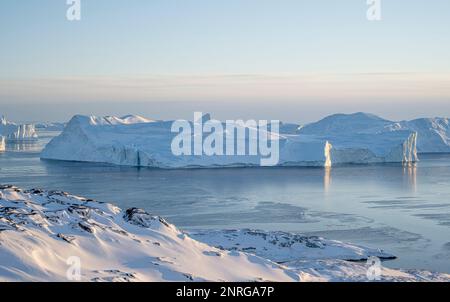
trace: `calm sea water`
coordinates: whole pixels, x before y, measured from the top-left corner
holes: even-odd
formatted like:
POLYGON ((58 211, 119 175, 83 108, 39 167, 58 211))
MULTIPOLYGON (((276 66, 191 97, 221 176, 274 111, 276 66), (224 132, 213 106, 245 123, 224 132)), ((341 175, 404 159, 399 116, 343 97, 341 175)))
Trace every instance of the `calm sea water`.
POLYGON ((260 168, 169 170, 123 167, 100 164, 43 161, 39 159, 40 149, 56 134, 48 132, 41 134, 40 142, 33 144, 8 145, 8 151, 0 154, 0 184, 12 184, 25 188, 58 189, 102 201, 112 202, 123 208, 132 207, 141 207, 152 213, 163 216, 181 228, 257 228, 267 230, 282 230, 321 235, 329 238, 382 248, 397 255, 400 259, 383 263, 389 267, 419 268, 450 273, 450 154, 438 155, 421 155, 421 162, 414 167, 404 167, 397 165, 346 166, 329 169, 315 168, 260 168))

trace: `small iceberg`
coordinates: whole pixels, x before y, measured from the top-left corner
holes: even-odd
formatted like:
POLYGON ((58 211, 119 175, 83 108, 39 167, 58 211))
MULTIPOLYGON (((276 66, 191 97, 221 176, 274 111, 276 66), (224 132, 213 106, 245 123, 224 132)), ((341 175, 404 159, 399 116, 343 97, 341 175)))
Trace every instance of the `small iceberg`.
POLYGON ((0 136, 4 136, 7 141, 26 141, 35 140, 39 137, 36 132, 34 124, 17 124, 9 121, 3 116, 0 121, 0 136))

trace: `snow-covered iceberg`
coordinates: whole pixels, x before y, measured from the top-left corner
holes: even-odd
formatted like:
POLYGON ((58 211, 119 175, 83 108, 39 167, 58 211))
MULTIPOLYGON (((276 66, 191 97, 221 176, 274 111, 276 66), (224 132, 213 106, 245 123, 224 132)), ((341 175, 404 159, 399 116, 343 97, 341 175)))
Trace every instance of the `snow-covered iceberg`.
POLYGON ((419 137, 417 146, 418 152, 431 153, 446 153, 450 152, 450 122, 448 118, 423 118, 421 119, 417 119, 410 121, 405 121, 393 124, 392 127, 402 129, 411 130, 417 132, 419 137))
POLYGON ((356 113, 352 114, 337 114, 329 116, 316 123, 312 123, 300 128, 298 133, 330 137, 341 138, 333 142, 337 146, 357 141, 354 138, 355 133, 359 135, 366 136, 368 141, 372 139, 378 143, 384 138, 404 132, 411 132, 417 135, 411 139, 417 139, 417 152, 422 153, 430 152, 435 153, 450 152, 450 122, 448 118, 424 118, 407 121, 390 121, 368 113, 356 113), (346 141, 342 141, 345 137, 346 141))
MULTIPOLYGON (((120 165, 168 168, 215 167, 259 166, 264 156, 258 155, 223 155, 201 156, 174 155, 171 148, 172 142, 176 134, 172 133, 171 128, 173 121, 155 121, 129 116, 127 118, 84 116, 79 115, 72 118, 61 135, 55 138, 46 146, 41 155, 43 159, 109 163, 120 165)), ((361 133, 350 128, 351 132, 339 133, 315 131, 315 133, 305 132, 306 127, 302 128, 296 125, 281 123, 279 133, 271 132, 269 128, 261 131, 266 131, 266 135, 279 144, 279 154, 278 166, 328 166, 345 163, 369 163, 390 162, 407 163, 416 161, 416 133, 408 130, 388 131, 381 133, 361 133)), ((247 146, 257 143, 258 135, 248 135, 244 143, 247 146)), ((243 128, 250 133, 258 130, 244 125, 234 124, 237 130, 243 128)), ((200 121, 190 122, 193 128, 200 121)), ((227 136, 227 130, 223 130, 220 135, 227 136)), ((237 138, 233 138, 235 145, 239 144, 237 138)), ((195 140, 195 133, 192 133, 191 140, 195 140)), ((209 120, 209 115, 203 117, 209 120)))
MULTIPOLYGON (((255 155, 207 156, 174 155, 171 148, 172 142, 176 134, 171 131, 173 121, 154 121, 129 118, 125 121, 121 118, 109 117, 104 118, 81 116, 75 116, 68 124, 62 134, 51 141, 45 148, 41 154, 41 158, 45 159, 108 163, 120 165, 155 167, 166 168, 211 167, 244 166, 256 166, 260 164, 261 156, 255 155)), ((309 166, 314 165, 319 166, 324 164, 326 160, 325 147, 328 142, 310 137, 301 137, 285 138, 277 135, 275 139, 280 139, 280 165, 302 165, 309 166)), ((248 146, 256 136, 249 135, 244 143, 248 146)), ((209 118, 206 114, 203 118, 209 118)), ((242 127, 236 124, 236 128, 242 127)), ((256 131, 254 128, 248 131, 256 131)), ((192 126, 196 123, 190 122, 192 126)))
MULTIPOLYGON (((363 263, 349 262, 345 260, 362 260, 372 255, 389 258, 394 256, 382 251, 320 238, 284 233, 268 233, 245 230, 241 231, 207 231, 187 233, 180 230, 162 218, 135 208, 123 210, 111 204, 98 202, 59 191, 24 190, 11 186, 0 186, 0 281, 233 281, 367 281, 367 266, 363 263), (74 271, 73 265, 79 265, 74 271)), ((450 281, 450 275, 419 271, 407 271, 382 268, 381 279, 387 281, 450 281)))
POLYGON ((36 123, 35 126, 36 130, 41 131, 61 131, 65 128, 66 124, 67 123, 55 122, 38 122, 40 123, 36 123))
POLYGON ((338 114, 329 116, 315 123, 312 123, 300 128, 298 132, 299 135, 310 135, 325 140, 330 141, 333 147, 330 152, 331 161, 333 164, 356 163, 370 163, 399 162, 408 163, 418 161, 416 143, 417 145, 417 132, 411 129, 399 128, 390 127, 393 123, 371 114, 363 113, 356 113, 354 114, 338 114))
POLYGON ((0 152, 2 152, 6 150, 6 141, 4 137, 2 136, 0 136, 0 152))
MULTIPOLYGON (((138 115, 125 115, 127 116, 119 117, 111 116, 107 116, 102 119, 106 122, 112 125, 125 124, 149 123, 154 121, 143 117, 138 115)), ((40 122, 35 124, 35 129, 42 131, 63 131, 67 124, 63 122, 40 122)))
POLYGON ((4 136, 8 140, 15 141, 19 141, 36 140, 38 137, 37 133, 33 124, 18 124, 7 121, 5 117, 2 117, 0 121, 0 136, 4 136))

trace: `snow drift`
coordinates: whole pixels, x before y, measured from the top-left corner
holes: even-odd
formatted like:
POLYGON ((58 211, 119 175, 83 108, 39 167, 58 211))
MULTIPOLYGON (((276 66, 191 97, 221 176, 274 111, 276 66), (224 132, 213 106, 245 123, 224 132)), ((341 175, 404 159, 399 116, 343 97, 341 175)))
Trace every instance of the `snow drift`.
MULTIPOLYGON (((72 118, 61 135, 55 138, 46 146, 41 155, 42 159, 108 163, 120 165, 168 168, 214 167, 259 166, 262 158, 258 155, 200 156, 176 156, 172 153, 171 144, 175 134, 171 132, 172 121, 153 121, 131 115, 125 118, 109 117, 101 118, 93 116, 78 116, 72 118)), ((337 164, 354 163, 362 164, 387 162, 408 163, 417 161, 416 146, 416 132, 407 130, 386 131, 382 133, 366 132, 361 132, 351 127, 344 131, 334 132, 322 127, 314 131, 308 131, 308 127, 301 127, 291 124, 281 124, 279 133, 272 133, 269 129, 267 135, 279 144, 279 166, 329 166, 337 164)), ((244 143, 248 145, 255 142, 250 134, 244 143)), ((245 127, 248 132, 257 130, 245 127)), ((194 126, 197 122, 189 122, 194 126)), ((226 135, 227 130, 220 134, 226 135)), ((194 140, 194 132, 191 138, 194 140)), ((210 119, 207 114, 205 118, 210 119)))
POLYGON ((0 136, 3 136, 7 139, 5 140, 18 141, 34 140, 38 137, 33 124, 18 124, 7 121, 3 116, 0 121, 0 136))
MULTIPOLYGON (((389 259, 395 257, 383 251, 320 238, 287 233, 244 230, 240 231, 196 231, 185 233, 163 219, 136 208, 123 210, 111 204, 98 202, 59 191, 22 190, 13 186, 0 186, 0 281, 68 281, 67 274, 71 264, 68 259, 79 258, 81 281, 367 281, 365 263, 350 262, 346 260, 363 260, 371 256, 389 259)), ((383 268, 381 279, 387 281, 450 281, 450 275, 419 271, 406 271, 383 268)))

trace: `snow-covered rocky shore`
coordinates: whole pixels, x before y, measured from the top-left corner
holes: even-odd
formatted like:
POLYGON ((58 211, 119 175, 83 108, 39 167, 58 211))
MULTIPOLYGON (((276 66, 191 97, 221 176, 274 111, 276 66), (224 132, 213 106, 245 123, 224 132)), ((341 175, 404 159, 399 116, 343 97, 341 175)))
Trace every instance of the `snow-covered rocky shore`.
MULTIPOLYGON (((109 163, 119 165, 172 168, 259 166, 263 155, 229 155, 205 154, 198 156, 174 154, 172 147, 173 138, 177 135, 171 132, 173 121, 154 121, 132 116, 122 118, 114 117, 74 116, 61 135, 55 138, 46 146, 41 155, 42 159, 109 163)), ((396 163, 411 163, 418 160, 416 147, 417 135, 415 131, 401 128, 384 128, 362 129, 358 126, 372 122, 372 115, 351 116, 342 131, 331 131, 330 127, 324 127, 322 122, 304 127, 292 124, 281 124, 279 133, 266 129, 264 135, 270 137, 279 147, 277 166, 330 166, 339 164, 396 163)), ((258 135, 249 135, 243 143, 235 136, 229 141, 227 135, 231 132, 224 123, 218 128, 223 128, 216 134, 233 147, 242 143, 247 146, 258 144, 258 135)), ((188 123, 192 128, 201 127, 211 119, 208 114, 205 119, 188 123)), ((251 133, 258 130, 250 127, 233 124, 235 128, 251 133)), ((193 132, 187 135, 186 141, 193 142, 200 134, 193 132)), ((377 123, 378 127, 383 123, 377 123)))
MULTIPOLYGON (((160 217, 151 215, 139 209, 122 210, 111 204, 103 203, 57 191, 24 190, 11 186, 0 186, 0 281, 66 281, 74 259, 79 259, 80 281, 293 281, 368 281, 366 262, 354 262, 374 255, 382 259, 390 259, 394 256, 381 250, 367 248, 337 241, 288 233, 245 230, 183 232, 160 217)), ((450 281, 450 275, 415 270, 411 271, 381 268, 381 281, 450 281)))

